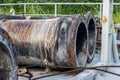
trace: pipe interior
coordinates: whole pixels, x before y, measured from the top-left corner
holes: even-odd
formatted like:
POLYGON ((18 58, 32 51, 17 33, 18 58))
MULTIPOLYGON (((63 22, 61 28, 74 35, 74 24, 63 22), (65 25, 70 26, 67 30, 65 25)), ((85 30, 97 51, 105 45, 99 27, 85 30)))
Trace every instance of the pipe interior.
POLYGON ((89 43, 88 48, 89 53, 91 56, 94 52, 96 39, 95 30, 95 23, 93 19, 91 19, 88 26, 88 30, 89 40, 88 45, 89 43))
POLYGON ((12 60, 9 55, 9 51, 6 46, 2 43, 0 41, 0 80, 11 80, 11 77, 10 77, 12 73, 11 71, 12 69, 12 60))
POLYGON ((76 43, 76 53, 78 64, 81 65, 85 64, 85 62, 84 64, 86 56, 87 46, 87 31, 86 27, 84 23, 81 23, 79 26, 78 31, 77 29, 76 43))

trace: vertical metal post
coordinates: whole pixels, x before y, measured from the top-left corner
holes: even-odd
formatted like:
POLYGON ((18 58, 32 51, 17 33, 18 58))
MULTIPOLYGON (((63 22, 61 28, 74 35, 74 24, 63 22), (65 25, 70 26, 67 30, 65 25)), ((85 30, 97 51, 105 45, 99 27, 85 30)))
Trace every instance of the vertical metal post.
POLYGON ((113 0, 103 0, 103 14, 102 29, 102 43, 101 58, 101 62, 107 64, 109 64, 111 62, 111 58, 112 46, 112 19, 113 5, 113 0))
POLYGON ((57 4, 55 2, 54 11, 54 15, 56 18, 57 14, 57 4))
MULTIPOLYGON (((26 4, 24 2, 24 11, 26 14, 26 4)), ((25 14, 24 14, 25 16, 27 15, 25 14)))
POLYGON ((120 62, 119 59, 118 50, 116 42, 116 38, 115 34, 114 27, 112 27, 112 52, 113 56, 112 54, 113 58, 113 59, 115 63, 119 63, 120 62))
POLYGON ((24 2, 24 12, 26 12, 26 4, 24 2))
POLYGON ((100 5, 100 20, 102 17, 102 2, 100 5))

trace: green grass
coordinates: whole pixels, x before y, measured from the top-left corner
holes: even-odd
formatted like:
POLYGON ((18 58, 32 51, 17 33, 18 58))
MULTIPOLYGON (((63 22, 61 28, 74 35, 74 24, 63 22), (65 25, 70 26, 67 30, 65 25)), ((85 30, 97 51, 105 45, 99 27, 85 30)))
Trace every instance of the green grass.
POLYGON ((118 23, 120 23, 120 13, 117 13, 113 15, 113 19, 115 24, 118 23))

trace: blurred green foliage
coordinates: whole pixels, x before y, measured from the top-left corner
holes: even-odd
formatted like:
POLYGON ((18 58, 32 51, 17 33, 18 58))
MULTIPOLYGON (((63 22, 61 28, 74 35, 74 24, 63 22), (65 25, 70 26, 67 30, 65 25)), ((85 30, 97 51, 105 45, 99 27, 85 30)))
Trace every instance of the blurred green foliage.
MULTIPOLYGON (((100 5, 57 5, 57 13, 60 14, 66 15, 67 13, 67 15, 76 14, 85 14, 89 11, 91 11, 95 14, 93 15, 98 15, 100 14, 99 10, 100 12, 100 5)), ((95 2, 93 3, 97 2, 101 2, 104 0, 0 0, 0 4, 9 3, 44 3, 48 2, 46 3, 51 2, 51 3, 54 2, 62 2, 60 3, 66 2, 70 2, 72 3, 77 2, 75 3, 80 2, 95 2)), ((26 10, 27 14, 54 14, 54 5, 27 5, 26 8, 27 8, 26 10)), ((15 5, 13 6, 0 6, 0 14, 5 14, 9 15, 11 14, 10 11, 11 8, 15 9, 15 14, 17 15, 21 15, 22 12, 24 12, 24 5, 15 5)), ((116 6, 114 6, 114 12, 113 10, 114 14, 113 16, 114 18, 114 22, 117 23, 119 22, 120 24, 120 5, 116 6)), ((114 0, 114 2, 120 2, 119 0, 114 0)))

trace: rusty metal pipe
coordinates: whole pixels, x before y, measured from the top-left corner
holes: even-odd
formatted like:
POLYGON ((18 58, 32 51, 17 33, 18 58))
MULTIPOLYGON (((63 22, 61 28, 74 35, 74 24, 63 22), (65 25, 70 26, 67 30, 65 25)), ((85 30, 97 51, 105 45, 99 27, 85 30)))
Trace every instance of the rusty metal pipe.
POLYGON ((14 51, 17 55, 17 58, 18 64, 23 65, 46 64, 45 65, 49 64, 50 65, 69 66, 83 66, 86 62, 87 58, 86 53, 87 55, 87 38, 88 40, 87 24, 85 18, 81 15, 76 15, 78 16, 74 16, 70 17, 71 16, 56 18, 51 19, 33 20, 7 20, 3 21, 2 26, 2 28, 6 30, 10 35, 13 40, 13 45, 14 51))
POLYGON ((94 18, 94 17, 92 13, 93 12, 88 12, 87 16, 86 14, 86 18, 88 25, 88 27, 87 25, 89 39, 88 44, 88 51, 89 53, 88 58, 88 62, 91 62, 93 59, 95 53, 96 45, 96 38, 97 34, 96 36, 97 32, 96 27, 95 23, 96 25, 94 18))

